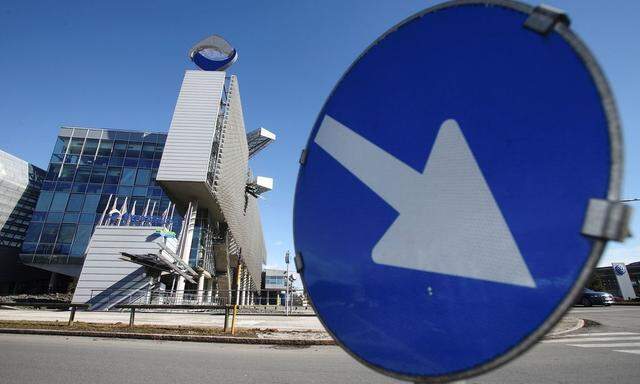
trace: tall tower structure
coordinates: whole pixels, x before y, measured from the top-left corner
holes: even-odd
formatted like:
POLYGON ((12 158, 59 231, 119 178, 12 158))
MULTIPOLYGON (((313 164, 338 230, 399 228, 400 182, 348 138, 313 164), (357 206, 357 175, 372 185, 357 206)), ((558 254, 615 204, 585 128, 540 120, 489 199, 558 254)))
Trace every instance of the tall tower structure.
MULTIPOLYGON (((266 254, 257 201, 259 195, 271 189, 274 181, 264 177, 254 177, 249 167, 249 158, 275 140, 275 135, 264 128, 246 134, 238 78, 223 71, 237 60, 237 51, 220 36, 211 36, 196 44, 189 53, 189 57, 201 70, 186 70, 176 105, 156 180, 183 215, 184 219, 178 243, 178 256, 185 262, 195 258, 203 262, 195 268, 199 273, 198 290, 207 289, 206 284, 215 284, 217 291, 226 292, 232 300, 231 290, 238 290, 234 300, 240 304, 248 304, 261 286, 261 269, 266 260, 266 254)), ((185 280, 180 276, 176 288, 178 292, 184 290, 185 280)))

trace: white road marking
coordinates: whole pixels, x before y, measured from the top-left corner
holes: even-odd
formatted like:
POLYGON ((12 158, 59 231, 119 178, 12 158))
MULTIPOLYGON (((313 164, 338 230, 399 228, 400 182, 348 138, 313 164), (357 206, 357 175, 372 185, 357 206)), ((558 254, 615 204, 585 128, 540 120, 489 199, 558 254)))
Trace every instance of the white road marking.
POLYGON ((444 121, 440 127, 423 172, 418 172, 326 114, 315 138, 316 143, 339 163, 400 214, 375 245, 372 251, 372 260, 379 264, 533 288, 536 284, 520 252, 511 232, 475 159, 457 122, 452 119, 444 121))
POLYGON ((571 335, 566 335, 562 337, 564 338, 588 337, 614 336, 631 335, 639 335, 638 333, 630 332, 592 332, 594 333, 590 333, 571 335))
POLYGON ((636 349, 638 350, 615 350, 613 351, 625 353, 636 354, 640 355, 640 349, 636 349))
POLYGON ((560 339, 546 340, 542 343, 557 343, 580 342, 600 342, 615 341, 636 340, 640 340, 640 336, 634 337, 625 336, 627 337, 620 336, 622 337, 596 337, 580 338, 576 339, 576 338, 569 339, 565 338, 560 339))
POLYGON ((576 347, 589 348, 623 348, 630 347, 635 348, 640 347, 640 342, 635 342, 630 343, 603 343, 581 344, 566 344, 568 345, 576 347))

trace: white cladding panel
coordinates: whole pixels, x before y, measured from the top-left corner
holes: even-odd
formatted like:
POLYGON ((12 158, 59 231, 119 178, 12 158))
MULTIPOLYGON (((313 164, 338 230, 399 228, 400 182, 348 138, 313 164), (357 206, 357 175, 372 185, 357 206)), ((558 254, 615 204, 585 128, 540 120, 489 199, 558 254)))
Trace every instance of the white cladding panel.
MULTIPOLYGON (((135 227, 97 226, 87 249, 87 253, 72 301, 76 303, 95 302, 95 309, 103 309, 108 301, 112 305, 125 298, 136 290, 145 287, 150 280, 144 276, 144 269, 139 265, 121 259, 121 252, 136 254, 158 253, 160 249, 157 242, 161 242, 163 238, 153 235, 160 227, 135 227), (101 295, 104 299, 96 300, 101 295)), ((175 251, 175 240, 172 244, 166 244, 175 251)))
POLYGON ((179 181, 206 182, 212 148, 225 80, 225 72, 213 71, 202 71, 188 70, 185 74, 174 112, 158 172, 157 179, 161 181, 179 181))
POLYGON ((232 76, 229 84, 227 113, 223 125, 217 167, 217 176, 214 188, 215 194, 233 237, 241 249, 241 253, 256 286, 260 287, 262 266, 266 259, 266 253, 256 198, 245 193, 249 173, 248 162, 248 148, 239 88, 236 76, 232 76))

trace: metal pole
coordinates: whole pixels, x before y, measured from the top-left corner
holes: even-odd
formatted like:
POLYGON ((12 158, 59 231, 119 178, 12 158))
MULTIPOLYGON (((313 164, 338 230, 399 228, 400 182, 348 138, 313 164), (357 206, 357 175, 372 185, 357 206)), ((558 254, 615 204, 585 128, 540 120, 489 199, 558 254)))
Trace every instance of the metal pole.
POLYGON ((287 251, 285 255, 286 270, 285 285, 286 283, 285 300, 285 313, 287 317, 289 314, 289 260, 289 251, 287 251))

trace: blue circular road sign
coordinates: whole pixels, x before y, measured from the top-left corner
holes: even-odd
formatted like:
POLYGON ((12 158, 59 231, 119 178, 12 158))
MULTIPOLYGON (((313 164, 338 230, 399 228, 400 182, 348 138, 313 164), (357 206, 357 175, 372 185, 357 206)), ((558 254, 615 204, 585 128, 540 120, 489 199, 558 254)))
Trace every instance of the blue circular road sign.
POLYGON ((618 200, 621 162, 621 138, 614 104, 604 77, 586 48, 569 29, 567 17, 551 9, 507 1, 487 1, 455 1, 429 9, 407 19, 384 34, 357 59, 338 82, 319 114, 302 159, 295 196, 294 231, 297 257, 304 285, 323 324, 343 348, 367 366, 395 377, 417 381, 436 382, 463 378, 494 368, 523 352, 556 323, 573 301, 602 252, 606 240, 581 234, 590 199, 618 200))

